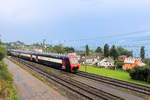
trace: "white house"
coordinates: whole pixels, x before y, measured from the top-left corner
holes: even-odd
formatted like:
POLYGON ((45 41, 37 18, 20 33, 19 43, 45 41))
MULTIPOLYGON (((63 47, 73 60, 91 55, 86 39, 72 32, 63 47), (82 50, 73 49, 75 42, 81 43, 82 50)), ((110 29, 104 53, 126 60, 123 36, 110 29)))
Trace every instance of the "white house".
POLYGON ((105 58, 96 64, 98 65, 96 66, 99 66, 107 68, 114 66, 114 60, 113 60, 110 58, 105 58))

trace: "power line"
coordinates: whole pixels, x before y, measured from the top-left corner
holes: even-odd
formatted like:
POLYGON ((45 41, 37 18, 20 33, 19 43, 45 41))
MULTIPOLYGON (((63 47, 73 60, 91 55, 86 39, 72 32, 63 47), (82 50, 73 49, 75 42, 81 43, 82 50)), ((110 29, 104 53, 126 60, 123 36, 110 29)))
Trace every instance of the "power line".
POLYGON ((102 36, 95 37, 82 39, 70 40, 64 40, 58 41, 61 43, 74 42, 81 42, 91 40, 104 39, 108 38, 112 38, 116 37, 114 38, 121 37, 130 36, 134 35, 141 34, 148 32, 150 32, 150 30, 142 30, 142 31, 128 32, 130 33, 120 34, 116 34, 112 35, 102 36))

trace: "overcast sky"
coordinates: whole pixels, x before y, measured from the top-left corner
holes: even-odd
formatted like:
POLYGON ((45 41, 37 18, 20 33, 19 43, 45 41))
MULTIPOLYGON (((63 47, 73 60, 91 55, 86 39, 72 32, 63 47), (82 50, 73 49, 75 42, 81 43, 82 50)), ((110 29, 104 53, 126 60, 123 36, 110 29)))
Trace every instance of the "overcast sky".
POLYGON ((80 39, 98 37, 106 35, 118 34, 122 34, 127 33, 150 29, 150 0, 0 0, 0 31, 1 37, 4 42, 7 42, 19 40, 29 44, 42 41, 42 39, 46 39, 49 44, 50 41, 69 40, 76 40, 80 39))

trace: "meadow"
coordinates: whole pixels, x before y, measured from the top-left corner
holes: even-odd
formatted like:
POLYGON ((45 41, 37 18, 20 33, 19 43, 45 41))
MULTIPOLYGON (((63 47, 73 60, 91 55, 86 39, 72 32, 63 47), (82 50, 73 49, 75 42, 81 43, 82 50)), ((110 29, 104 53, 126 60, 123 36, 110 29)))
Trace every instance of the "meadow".
POLYGON ((86 69, 86 72, 91 73, 92 73, 99 75, 106 76, 108 77, 117 79, 130 82, 143 85, 148 86, 150 87, 150 84, 145 82, 131 79, 129 73, 125 71, 121 70, 114 70, 103 68, 98 67, 94 66, 90 66, 84 67, 86 66, 80 66, 80 70, 79 68, 80 71, 85 71, 86 69))

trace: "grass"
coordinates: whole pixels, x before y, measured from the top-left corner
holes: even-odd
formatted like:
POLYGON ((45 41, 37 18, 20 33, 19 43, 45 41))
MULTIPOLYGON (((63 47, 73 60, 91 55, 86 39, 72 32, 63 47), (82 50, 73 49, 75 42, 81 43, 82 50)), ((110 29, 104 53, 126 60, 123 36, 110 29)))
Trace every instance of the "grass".
MULTIPOLYGON (((145 82, 131 79, 129 74, 130 73, 119 70, 114 70, 102 68, 100 68, 93 66, 87 66, 87 67, 86 71, 90 73, 93 73, 98 75, 107 76, 108 77, 117 79, 130 82, 142 85, 149 86, 150 88, 150 84, 145 82)), ((80 66, 80 70, 79 68, 80 71, 85 71, 85 66, 80 66)))
POLYGON ((9 100, 19 100, 19 97, 15 88, 13 85, 13 76, 8 70, 7 66, 4 62, 0 61, 0 97, 5 98, 9 98, 9 100))
POLYGON ((10 94, 10 100, 19 100, 19 98, 16 88, 12 85, 11 85, 9 90, 10 94))

